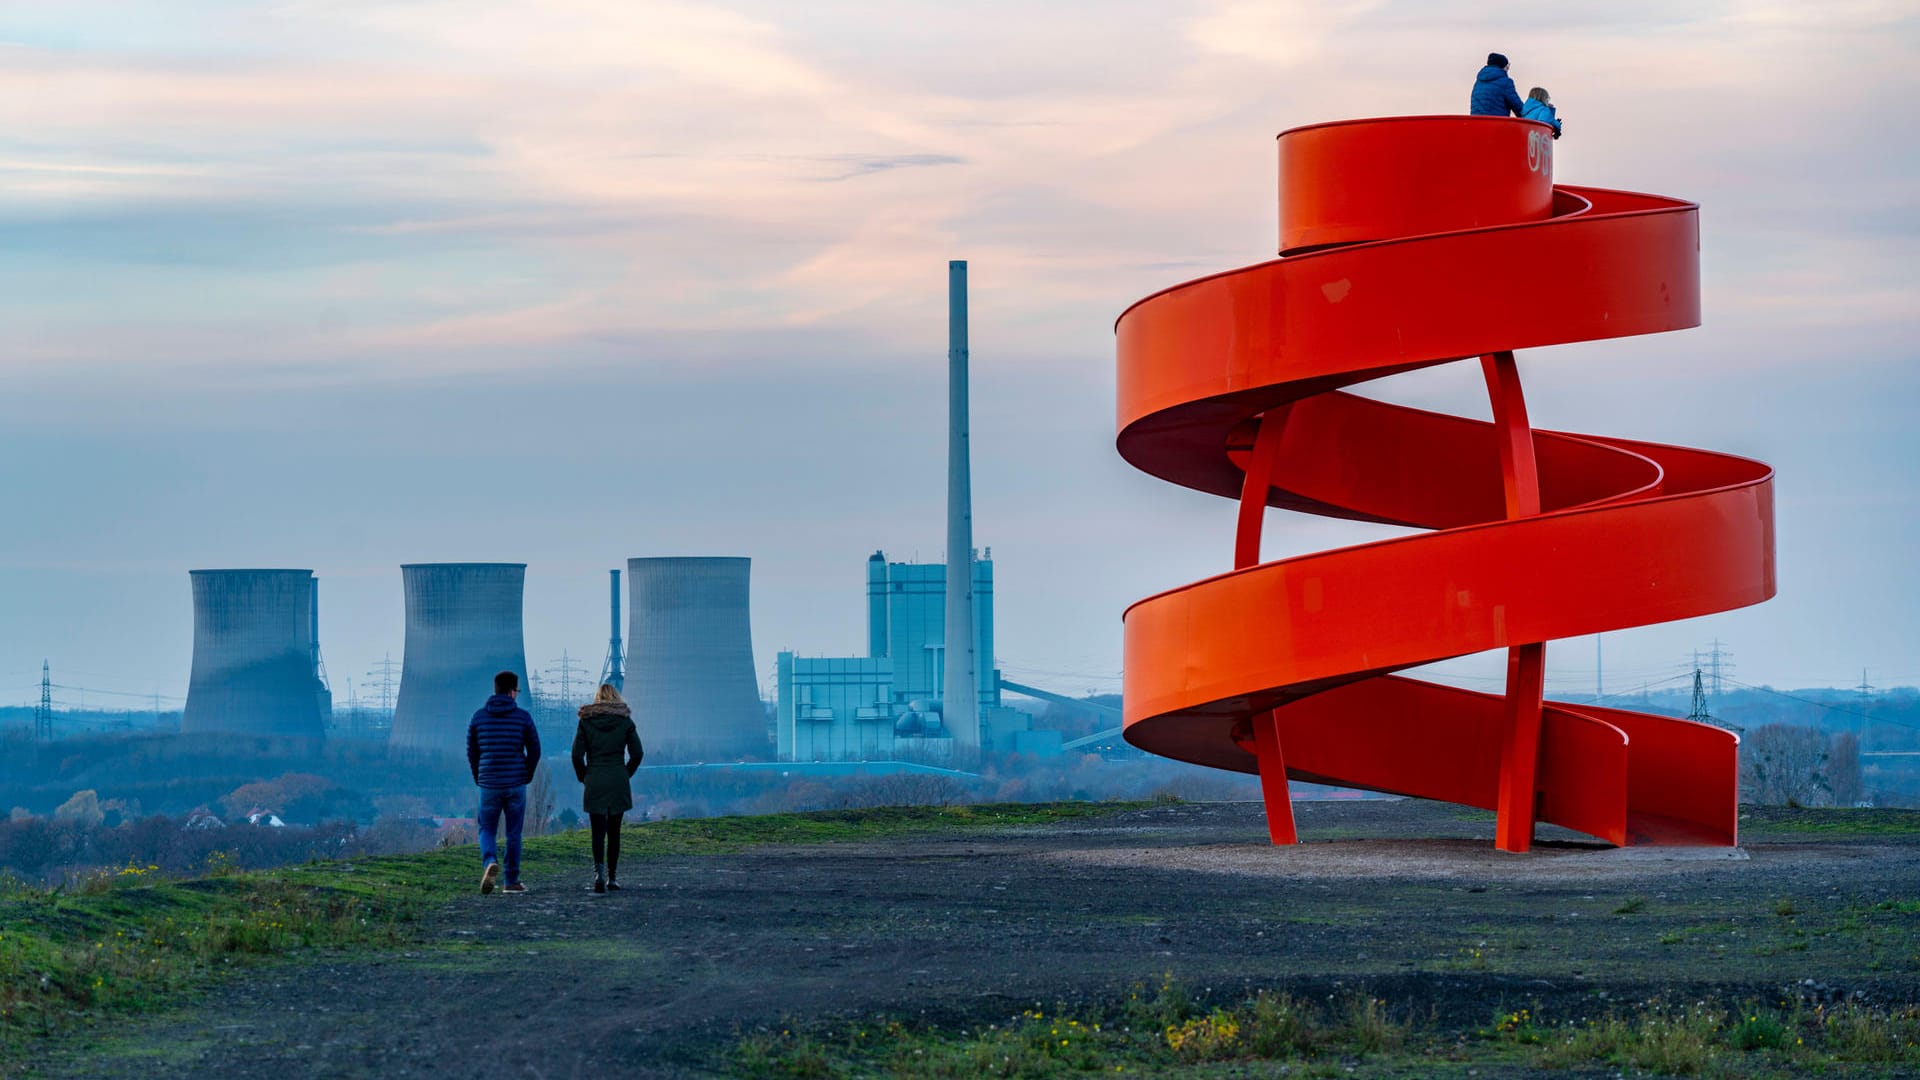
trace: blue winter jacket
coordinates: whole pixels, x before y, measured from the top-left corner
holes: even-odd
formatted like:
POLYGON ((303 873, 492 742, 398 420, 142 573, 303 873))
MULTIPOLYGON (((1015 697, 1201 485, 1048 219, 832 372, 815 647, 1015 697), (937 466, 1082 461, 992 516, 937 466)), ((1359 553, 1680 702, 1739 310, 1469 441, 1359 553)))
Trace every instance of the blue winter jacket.
POLYGON ((1507 70, 1489 64, 1480 70, 1471 94, 1470 114, 1494 116, 1522 115, 1523 103, 1507 70))
POLYGON ((1561 123, 1557 120, 1555 107, 1528 97, 1523 106, 1522 117, 1531 120, 1535 120, 1546 123, 1554 130, 1556 137, 1561 133, 1561 123))
POLYGON ((470 719, 467 741, 468 760, 477 785, 484 788, 514 788, 529 782, 541 756, 541 747, 536 728, 529 713, 518 706, 511 695, 495 694, 470 719))

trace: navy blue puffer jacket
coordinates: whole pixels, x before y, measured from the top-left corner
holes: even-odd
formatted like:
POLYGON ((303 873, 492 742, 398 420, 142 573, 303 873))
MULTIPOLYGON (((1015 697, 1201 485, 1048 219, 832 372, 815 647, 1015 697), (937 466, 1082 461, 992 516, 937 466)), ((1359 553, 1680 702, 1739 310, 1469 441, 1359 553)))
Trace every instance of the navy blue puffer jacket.
POLYGON ((477 785, 484 788, 509 788, 521 786, 530 781, 541 755, 540 741, 530 714, 518 706, 511 695, 495 694, 470 720, 467 742, 468 758, 477 785))
POLYGON ((1488 64, 1479 71, 1471 94, 1470 115, 1521 116, 1523 109, 1523 103, 1512 80, 1505 69, 1488 64))

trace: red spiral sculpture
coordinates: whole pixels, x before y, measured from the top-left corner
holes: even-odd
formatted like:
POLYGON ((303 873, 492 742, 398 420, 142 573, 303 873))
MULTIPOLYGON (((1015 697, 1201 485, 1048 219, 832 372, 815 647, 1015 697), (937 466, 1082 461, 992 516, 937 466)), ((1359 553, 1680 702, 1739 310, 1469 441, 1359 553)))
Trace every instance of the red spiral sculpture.
POLYGON ((1664 197, 1553 184, 1551 132, 1538 123, 1497 117, 1411 117, 1331 123, 1280 135, 1280 259, 1182 284, 1136 303, 1117 320, 1118 452, 1152 476, 1240 501, 1233 571, 1139 601, 1125 615, 1124 725, 1128 742, 1168 758, 1261 775, 1273 842, 1295 842, 1288 777, 1494 809, 1498 848, 1525 851, 1540 820, 1622 844, 1735 844, 1738 738, 1714 726, 1604 707, 1543 701, 1544 642, 1724 611, 1765 600, 1775 592, 1772 473, 1765 465, 1726 454, 1530 428, 1513 350, 1690 328, 1700 322, 1697 205, 1664 197), (1340 389, 1382 376, 1478 357, 1492 402, 1492 423, 1385 404, 1340 389), (1432 530, 1408 537, 1261 563, 1260 534, 1265 507, 1432 530), (1509 652, 1505 695, 1471 692, 1391 674, 1415 666, 1495 648, 1509 652))

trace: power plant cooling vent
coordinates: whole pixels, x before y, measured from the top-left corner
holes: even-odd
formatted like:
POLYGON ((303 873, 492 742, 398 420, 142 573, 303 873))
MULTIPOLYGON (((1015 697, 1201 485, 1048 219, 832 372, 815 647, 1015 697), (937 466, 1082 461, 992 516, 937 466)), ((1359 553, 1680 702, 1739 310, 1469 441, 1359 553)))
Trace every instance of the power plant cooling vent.
POLYGON ((493 675, 505 669, 519 674, 523 702, 527 697, 528 680, 522 621, 525 563, 451 563, 402 565, 405 600, 405 646, 401 684, 389 739, 393 748, 464 755, 468 720, 491 696, 493 675))
POLYGON ((181 725, 182 734, 217 732, 234 734, 320 738, 324 733, 320 702, 323 691, 314 667, 313 573, 303 569, 191 570, 194 617, 194 644, 189 690, 181 725))
POLYGON ((629 632, 625 691, 651 763, 719 762, 766 757, 770 748, 766 713, 758 692, 750 633, 749 604, 750 559, 742 557, 667 557, 629 559, 629 632))

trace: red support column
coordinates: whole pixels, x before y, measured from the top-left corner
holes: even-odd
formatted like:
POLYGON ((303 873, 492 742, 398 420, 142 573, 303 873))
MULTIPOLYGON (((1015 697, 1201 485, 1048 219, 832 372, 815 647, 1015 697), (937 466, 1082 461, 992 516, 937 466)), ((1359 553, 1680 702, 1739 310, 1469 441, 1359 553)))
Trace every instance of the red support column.
MULTIPOLYGON (((1237 523, 1234 564, 1237 570, 1258 564, 1264 514, 1272 485, 1273 473, 1288 409, 1284 405, 1262 415, 1255 442, 1247 461, 1237 523)), ((1251 717, 1252 738, 1268 820, 1270 837, 1274 844, 1296 844, 1297 838, 1277 720, 1272 710, 1251 717)))
POLYGON ((1506 731, 1503 739, 1495 845, 1500 850, 1523 853, 1530 849, 1536 817, 1536 779, 1542 723, 1544 669, 1544 643, 1534 643, 1510 648, 1506 688, 1506 731))
POLYGON ((1255 749, 1271 842, 1276 845, 1293 844, 1298 842, 1281 744, 1278 735, 1278 721, 1274 712, 1270 710, 1256 715, 1251 720, 1255 749))
POLYGON ((1267 411, 1261 416, 1253 447, 1247 460, 1238 512, 1234 556, 1234 569, 1242 569, 1259 563, 1261 539, 1267 502, 1272 486, 1274 469, 1289 407, 1281 406, 1267 411))
POLYGON ((1507 351, 1481 357, 1483 373, 1489 391, 1498 444, 1508 519, 1537 515, 1540 511, 1539 484, 1533 439, 1514 353, 1507 351))
MULTIPOLYGON (((1536 784, 1541 732, 1544 684, 1544 642, 1510 647, 1506 688, 1506 729, 1503 736, 1496 826, 1496 849, 1514 852, 1529 851, 1536 818, 1536 784)), ((1508 519, 1537 515, 1540 511, 1539 483, 1534 444, 1514 355, 1511 351, 1482 356, 1482 367, 1492 406, 1508 519)))

